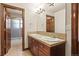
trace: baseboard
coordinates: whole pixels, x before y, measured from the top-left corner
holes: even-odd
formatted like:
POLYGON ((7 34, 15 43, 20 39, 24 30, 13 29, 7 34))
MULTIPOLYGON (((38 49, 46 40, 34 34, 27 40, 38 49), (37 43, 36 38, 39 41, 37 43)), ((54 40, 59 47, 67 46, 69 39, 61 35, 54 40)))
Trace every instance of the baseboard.
POLYGON ((23 51, 28 50, 30 49, 28 48, 24 48, 23 51))

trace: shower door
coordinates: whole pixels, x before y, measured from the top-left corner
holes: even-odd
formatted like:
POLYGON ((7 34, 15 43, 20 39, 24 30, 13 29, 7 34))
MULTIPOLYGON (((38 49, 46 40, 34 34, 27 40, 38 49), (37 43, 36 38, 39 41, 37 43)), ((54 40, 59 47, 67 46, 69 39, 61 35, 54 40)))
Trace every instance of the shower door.
POLYGON ((22 36, 21 35, 21 31, 22 33, 20 26, 21 28, 20 24, 21 26, 20 21, 20 19, 16 18, 15 18, 11 20, 11 39, 14 40, 20 40, 22 36))

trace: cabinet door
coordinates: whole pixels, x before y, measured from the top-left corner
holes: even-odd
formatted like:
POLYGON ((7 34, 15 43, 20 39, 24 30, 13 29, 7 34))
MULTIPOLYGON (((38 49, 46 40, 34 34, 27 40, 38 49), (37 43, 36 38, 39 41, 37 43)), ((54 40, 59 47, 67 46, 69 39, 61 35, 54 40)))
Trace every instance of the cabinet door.
POLYGON ((38 56, 38 42, 37 41, 33 39, 32 45, 33 47, 32 46, 33 50, 33 54, 36 56, 38 56))
POLYGON ((45 56, 43 55, 48 56, 50 55, 50 47, 47 46, 40 42, 39 43, 39 56, 45 56))
POLYGON ((28 47, 31 51, 31 47, 32 43, 31 37, 28 36, 28 47))
POLYGON ((30 50, 33 54, 37 56, 38 54, 38 42, 33 38, 29 36, 28 37, 28 46, 30 50))
POLYGON ((34 41, 32 39, 29 35, 28 38, 28 47, 33 54, 33 46, 32 42, 34 41))

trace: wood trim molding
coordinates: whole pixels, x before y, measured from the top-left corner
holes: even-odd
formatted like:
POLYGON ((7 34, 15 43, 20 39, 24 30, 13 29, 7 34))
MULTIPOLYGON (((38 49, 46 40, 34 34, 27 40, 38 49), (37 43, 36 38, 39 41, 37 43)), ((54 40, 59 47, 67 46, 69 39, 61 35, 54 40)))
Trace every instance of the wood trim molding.
POLYGON ((24 48, 23 51, 28 50, 30 49, 28 48, 24 48))
POLYGON ((1 4, 2 6, 8 8, 19 10, 21 11, 25 9, 18 7, 6 4, 2 3, 1 4))

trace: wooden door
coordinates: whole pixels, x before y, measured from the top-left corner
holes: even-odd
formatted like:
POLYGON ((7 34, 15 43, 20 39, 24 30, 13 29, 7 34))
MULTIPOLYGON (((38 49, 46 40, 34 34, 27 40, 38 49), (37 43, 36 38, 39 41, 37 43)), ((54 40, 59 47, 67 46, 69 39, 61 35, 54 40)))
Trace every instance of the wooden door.
POLYGON ((55 32, 55 21, 53 16, 46 15, 46 31, 49 32, 55 32))
POLYGON ((6 50, 6 54, 8 52, 11 46, 11 27, 10 29, 11 21, 10 16, 7 10, 7 8, 5 8, 5 28, 4 26, 5 32, 5 42, 6 50))
POLYGON ((77 3, 73 3, 71 9, 72 7, 72 47, 71 45, 72 49, 72 55, 78 55, 78 34, 79 36, 78 31, 79 33, 78 28, 79 28, 78 23, 79 19, 78 21, 78 4, 77 3))

